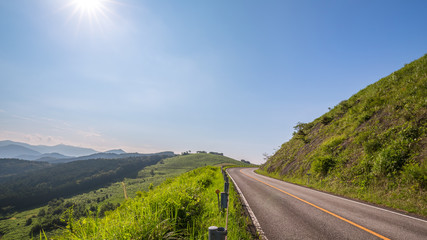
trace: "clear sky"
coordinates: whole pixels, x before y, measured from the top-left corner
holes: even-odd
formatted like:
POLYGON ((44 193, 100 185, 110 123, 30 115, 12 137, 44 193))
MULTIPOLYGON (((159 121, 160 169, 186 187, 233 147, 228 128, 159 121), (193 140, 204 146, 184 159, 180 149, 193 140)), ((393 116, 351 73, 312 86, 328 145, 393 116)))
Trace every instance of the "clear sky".
POLYGON ((36 144, 55 145, 60 143, 88 147, 101 151, 117 148, 130 152, 144 152, 200 150, 221 152, 238 160, 245 159, 260 164, 263 160, 263 153, 271 154, 290 138, 297 122, 310 122, 363 88, 427 53, 427 1, 357 0, 291 0, 266 1, 256 0, 210 1, 140 0, 79 0, 15 0, 0 2, 0 140, 13 140, 36 144))

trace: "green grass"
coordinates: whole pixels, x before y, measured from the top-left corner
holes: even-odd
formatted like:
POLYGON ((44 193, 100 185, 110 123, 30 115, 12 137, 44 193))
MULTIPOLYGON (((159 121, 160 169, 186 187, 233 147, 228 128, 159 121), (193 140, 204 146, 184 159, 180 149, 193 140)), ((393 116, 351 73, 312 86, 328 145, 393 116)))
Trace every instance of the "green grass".
MULTIPOLYGON (((177 178, 168 180, 152 190, 141 193, 135 198, 127 200, 116 210, 109 213, 102 219, 91 217, 70 222, 64 235, 56 237, 56 239, 177 239, 207 239, 209 226, 226 226, 226 213, 218 209, 217 198, 215 190, 223 188, 223 179, 219 167, 203 167, 181 175, 177 178)), ((241 216, 240 204, 234 192, 231 193, 228 228, 228 239, 251 239, 250 235, 246 230, 245 218, 241 216)))
POLYGON ((1 237, 2 240, 11 239, 25 239, 29 237, 28 233, 30 232, 31 226, 25 226, 27 219, 38 214, 39 208, 38 208, 27 211, 20 212, 14 214, 8 218, 0 221, 0 233, 2 233, 5 235, 1 237))
MULTIPOLYGON (((154 188, 167 180, 178 176, 183 173, 190 171, 196 168, 206 166, 236 164, 242 164, 241 162, 227 157, 210 154, 191 154, 189 155, 181 156, 165 159, 157 164, 145 168, 138 173, 138 177, 134 179, 127 178, 123 180, 126 186, 127 193, 130 198, 136 197, 138 191, 148 191, 151 184, 154 188)), ((39 211, 43 209, 47 211, 48 205, 33 209, 17 212, 2 217, 6 219, 0 220, 0 235, 2 240, 24 239, 29 238, 29 233, 32 227, 42 220, 38 215, 39 211), (25 226, 26 221, 32 216, 32 225, 25 226)), ((125 201, 123 190, 121 182, 117 182, 105 187, 86 193, 77 195, 63 200, 66 202, 71 202, 75 204, 86 204, 87 210, 91 206, 95 206, 99 208, 109 203, 117 204, 125 201)), ((59 229, 51 232, 47 231, 46 234, 49 237, 56 235, 63 230, 59 229)))

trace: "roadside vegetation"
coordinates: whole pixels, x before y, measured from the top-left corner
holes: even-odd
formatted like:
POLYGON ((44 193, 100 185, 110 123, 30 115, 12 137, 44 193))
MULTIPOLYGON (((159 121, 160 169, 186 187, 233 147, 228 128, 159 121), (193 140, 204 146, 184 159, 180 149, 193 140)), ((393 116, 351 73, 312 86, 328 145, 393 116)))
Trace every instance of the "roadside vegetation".
MULTIPOLYGON (((167 179, 173 178, 199 167, 218 165, 243 164, 242 163, 228 157, 210 154, 191 154, 183 156, 178 156, 170 158, 162 159, 155 164, 146 167, 134 174, 132 178, 126 177, 122 180, 91 191, 66 198, 61 197, 51 200, 44 205, 32 209, 17 211, 6 213, 0 216, 0 236, 2 240, 15 239, 27 239, 31 236, 37 239, 42 228, 48 238, 60 234, 67 225, 68 218, 63 218, 70 206, 73 205, 73 219, 76 220, 89 215, 94 216, 96 215, 99 219, 103 217, 106 211, 110 211, 116 208, 125 201, 123 183, 129 198, 133 198, 137 197, 137 192, 146 192, 162 183, 167 179)), ((32 201, 29 197, 28 201, 32 201)))
MULTIPOLYGON (((66 233, 54 239, 208 239, 208 226, 226 226, 226 212, 219 210, 215 190, 223 188, 223 178, 219 167, 208 166, 185 173, 174 179, 169 179, 154 189, 142 192, 137 192, 137 196, 126 201, 115 211, 107 212, 105 218, 91 217, 91 216, 77 220, 73 219, 72 210, 68 213, 69 222, 66 233)), ((252 239, 251 235, 246 230, 246 219, 241 215, 240 202, 234 192, 230 197, 228 224, 228 239, 252 239)))
POLYGON ((421 215, 427 216, 427 66, 427 54, 412 63, 360 91, 349 99, 342 102, 319 118, 310 123, 298 123, 295 127, 294 137, 287 142, 263 164, 259 172, 277 178, 346 196, 363 200, 421 215))

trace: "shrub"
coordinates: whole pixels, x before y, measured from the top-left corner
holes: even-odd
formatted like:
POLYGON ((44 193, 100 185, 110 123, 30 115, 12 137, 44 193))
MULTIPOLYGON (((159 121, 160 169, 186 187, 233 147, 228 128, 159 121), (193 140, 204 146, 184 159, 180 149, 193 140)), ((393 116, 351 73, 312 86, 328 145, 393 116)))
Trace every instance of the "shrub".
POLYGON ((420 132, 418 128, 414 126, 408 126, 408 127, 402 130, 401 133, 404 138, 410 141, 412 141, 416 139, 420 136, 420 132))
POLYGON ((305 130, 307 129, 307 123, 298 122, 296 126, 294 126, 295 133, 294 131, 293 135, 301 136, 305 136, 306 134, 305 130))
POLYGON ((348 102, 348 100, 343 100, 345 101, 341 101, 339 105, 338 105, 339 107, 340 112, 341 110, 341 114, 345 114, 351 106, 348 102))
POLYGON ((323 151, 328 154, 334 154, 336 153, 338 149, 340 144, 345 140, 345 136, 341 135, 340 136, 336 136, 332 137, 324 142, 321 147, 322 151, 323 151))
POLYGON ((25 224, 25 226, 28 226, 32 224, 32 218, 28 218, 25 224))
POLYGON ((392 178, 400 172, 405 164, 408 157, 408 150, 401 146, 396 146, 396 143, 383 149, 377 156, 375 160, 373 168, 374 168, 374 172, 378 175, 380 175, 392 178))
POLYGON ((365 142, 364 143, 363 145, 365 153, 368 155, 372 155, 373 154, 380 149, 382 145, 381 144, 380 140, 375 138, 376 139, 372 139, 365 142))
POLYGON ((367 111, 363 112, 360 116, 359 121, 359 123, 363 123, 367 121, 373 116, 374 112, 372 111, 367 111))
POLYGON ((333 119, 333 117, 329 116, 323 116, 321 120, 321 123, 325 125, 329 124, 333 119))
POLYGON ((417 164, 408 164, 408 165, 404 167, 403 174, 406 178, 408 180, 418 185, 420 189, 425 190, 427 187, 427 165, 425 164, 421 165, 421 166, 417 164))
POLYGON ((316 157, 312 164, 312 168, 315 172, 320 174, 322 176, 326 176, 331 169, 335 166, 336 162, 331 156, 319 156, 321 157, 316 157))

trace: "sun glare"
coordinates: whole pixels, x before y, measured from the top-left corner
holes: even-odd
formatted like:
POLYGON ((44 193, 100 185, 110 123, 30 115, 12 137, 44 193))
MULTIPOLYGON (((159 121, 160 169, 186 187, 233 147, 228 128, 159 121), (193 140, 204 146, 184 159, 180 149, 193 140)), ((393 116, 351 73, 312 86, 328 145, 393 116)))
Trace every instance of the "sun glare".
POLYGON ((70 17, 70 19, 77 15, 78 19, 78 25, 84 25, 87 21, 90 26, 94 27, 94 25, 98 25, 98 27, 102 27, 107 20, 107 23, 110 19, 109 18, 112 13, 109 4, 116 2, 112 0, 71 0, 67 6, 73 8, 73 11, 70 17))
POLYGON ((80 14, 96 15, 99 14, 104 13, 106 9, 106 0, 72 0, 71 5, 75 7, 75 12, 80 12, 80 14))
POLYGON ((102 0, 74 0, 73 3, 76 7, 82 10, 89 11, 95 10, 101 7, 102 7, 102 0))

